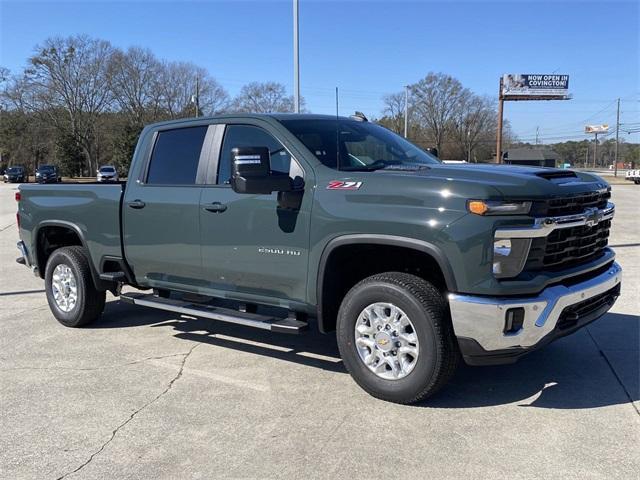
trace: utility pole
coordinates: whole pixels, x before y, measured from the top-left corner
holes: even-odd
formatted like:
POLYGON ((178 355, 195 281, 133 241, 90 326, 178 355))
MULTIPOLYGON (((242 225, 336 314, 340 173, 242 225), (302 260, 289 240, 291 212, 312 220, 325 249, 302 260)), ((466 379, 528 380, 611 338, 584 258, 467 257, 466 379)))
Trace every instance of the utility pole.
POLYGON ((538 127, 537 125, 536 130, 535 145, 538 145, 539 143, 539 125, 538 127))
POLYGON ((617 100, 617 107, 616 130, 616 141, 615 145, 614 164, 614 177, 617 177, 618 159, 619 138, 620 116, 620 97, 617 100))
POLYGON ((588 166, 588 161, 589 145, 588 141, 587 141, 585 153, 584 168, 587 168, 588 166))
POLYGON ((594 152, 594 169, 597 168, 597 164, 596 166, 597 160, 597 154, 598 138, 598 134, 599 133, 595 132, 594 152))
POLYGON ((196 76, 195 94, 194 98, 195 110, 195 118, 199 117, 199 76, 196 76))
POLYGON ((404 138, 408 138, 408 94, 409 86, 405 86, 405 95, 404 116, 404 138))
POLYGON ((499 97, 497 125, 497 130, 496 153, 496 163, 502 163, 502 141, 503 119, 503 105, 504 101, 502 93, 503 87, 503 79, 501 76, 499 84, 499 97))
POLYGON ((293 0, 293 35, 294 75, 294 109, 295 113, 300 113, 300 91, 299 56, 299 0, 293 0))

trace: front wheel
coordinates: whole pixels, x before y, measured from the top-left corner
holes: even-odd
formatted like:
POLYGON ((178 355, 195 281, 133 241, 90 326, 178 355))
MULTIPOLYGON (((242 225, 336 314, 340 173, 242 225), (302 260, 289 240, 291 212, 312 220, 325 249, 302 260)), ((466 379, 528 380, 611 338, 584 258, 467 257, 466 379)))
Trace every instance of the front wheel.
POLYGON ((416 276, 397 272, 389 272, 368 277, 357 284, 346 295, 340 308, 337 321, 337 342, 345 366, 356 382, 366 391, 377 398, 403 404, 415 403, 431 395, 441 388, 454 374, 460 358, 443 294, 430 283, 416 276))
POLYGON ((88 259, 83 248, 76 246, 70 246, 55 250, 48 259, 45 272, 45 285, 47 300, 54 316, 60 323, 68 327, 78 327, 89 324, 99 318, 104 309, 106 296, 106 292, 95 288, 92 277, 88 259))

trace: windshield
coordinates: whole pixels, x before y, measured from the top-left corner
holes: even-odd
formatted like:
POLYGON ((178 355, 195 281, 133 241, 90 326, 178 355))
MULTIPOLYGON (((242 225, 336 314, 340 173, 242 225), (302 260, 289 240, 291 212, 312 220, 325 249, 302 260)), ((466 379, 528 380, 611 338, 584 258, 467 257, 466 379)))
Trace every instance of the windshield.
POLYGON ((339 150, 339 170, 356 170, 399 169, 418 169, 441 163, 438 159, 389 130, 373 123, 342 119, 338 121, 329 119, 297 119, 280 121, 289 130, 325 165, 331 168, 337 168, 339 150))
POLYGON ((44 172, 52 172, 54 171, 54 167, 51 165, 43 165, 38 168, 39 171, 44 172))
POLYGON ((115 171, 113 167, 101 167, 100 170, 101 173, 113 173, 115 171))
POLYGON ((20 167, 10 167, 9 169, 8 167, 7 173, 20 173, 22 172, 22 168, 20 167))

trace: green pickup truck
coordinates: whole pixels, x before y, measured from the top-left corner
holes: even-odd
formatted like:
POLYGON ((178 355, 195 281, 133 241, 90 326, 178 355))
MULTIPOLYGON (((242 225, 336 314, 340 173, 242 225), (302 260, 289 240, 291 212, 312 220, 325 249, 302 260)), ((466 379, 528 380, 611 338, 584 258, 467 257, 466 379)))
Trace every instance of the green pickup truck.
POLYGON ((475 164, 449 165, 364 117, 275 114, 271 115, 232 115, 174 121, 149 126, 142 131, 126 182, 105 184, 21 185, 17 193, 21 262, 45 280, 47 300, 54 316, 65 326, 78 327, 97 320, 104 309, 106 290, 120 296, 121 301, 182 314, 269 330, 278 334, 303 332, 312 321, 322 333, 335 331, 343 363, 359 385, 375 397, 407 404, 431 395, 449 380, 461 360, 472 365, 507 363, 604 315, 620 294, 621 270, 607 244, 614 211, 609 186, 597 176, 567 170, 475 164), (139 290, 123 294, 124 284, 139 290))

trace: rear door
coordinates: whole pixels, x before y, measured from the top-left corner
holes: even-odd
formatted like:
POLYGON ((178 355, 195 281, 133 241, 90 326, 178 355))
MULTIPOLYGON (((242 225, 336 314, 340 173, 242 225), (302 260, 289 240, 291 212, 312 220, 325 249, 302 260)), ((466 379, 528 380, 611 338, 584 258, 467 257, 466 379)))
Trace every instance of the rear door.
POLYGON ((137 181, 129 178, 123 205, 123 224, 125 255, 139 283, 153 287, 194 290, 202 284, 203 273, 201 263, 199 217, 199 207, 202 185, 206 172, 207 145, 209 144, 209 125, 200 125, 156 131, 151 151, 144 170, 137 181))

